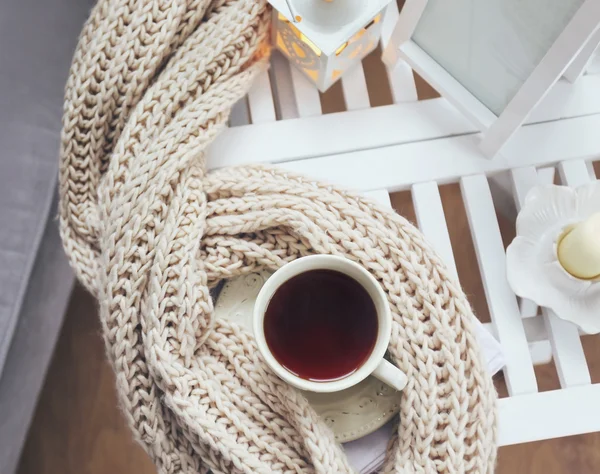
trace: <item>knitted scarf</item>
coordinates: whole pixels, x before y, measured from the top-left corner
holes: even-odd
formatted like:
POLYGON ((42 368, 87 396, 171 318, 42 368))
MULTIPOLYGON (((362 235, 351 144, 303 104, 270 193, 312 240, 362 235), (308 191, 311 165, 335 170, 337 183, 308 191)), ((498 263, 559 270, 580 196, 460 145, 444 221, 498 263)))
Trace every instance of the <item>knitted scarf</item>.
POLYGON ((298 257, 316 253, 336 254, 358 262, 373 274, 387 293, 394 320, 389 353, 394 361, 410 378, 402 398, 400 420, 383 471, 402 473, 491 473, 495 463, 495 391, 482 361, 471 323, 473 316, 466 297, 417 229, 396 214, 360 196, 270 167, 249 166, 205 173, 204 150, 225 126, 231 106, 246 93, 252 81, 267 66, 269 12, 265 0, 98 0, 80 37, 67 84, 63 125, 60 174, 60 224, 65 250, 80 281, 98 298, 107 353, 115 372, 120 403, 130 427, 162 473, 348 473, 353 471, 332 433, 299 392, 283 383, 263 362, 251 334, 232 322, 214 319, 209 288, 226 279, 265 269, 274 270, 298 257))

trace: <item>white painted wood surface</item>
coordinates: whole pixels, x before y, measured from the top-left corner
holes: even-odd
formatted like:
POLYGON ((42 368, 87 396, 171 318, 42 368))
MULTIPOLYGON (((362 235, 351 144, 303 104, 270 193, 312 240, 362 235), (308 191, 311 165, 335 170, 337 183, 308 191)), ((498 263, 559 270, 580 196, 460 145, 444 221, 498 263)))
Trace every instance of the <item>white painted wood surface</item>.
POLYGON ((229 123, 230 127, 237 127, 249 124, 250 120, 247 98, 245 97, 240 100, 233 106, 230 114, 229 123))
POLYGON ((591 378, 585 355, 579 334, 578 328, 571 323, 558 318, 555 313, 547 308, 542 308, 544 320, 551 344, 558 376, 560 381, 561 387, 565 388, 583 385, 587 385, 591 383, 591 378))
POLYGON ((356 110, 367 109, 370 107, 370 103, 367 85, 363 67, 360 63, 348 71, 347 71, 341 79, 342 89, 347 110, 356 110))
MULTIPOLYGON (((481 138, 476 127, 444 98, 417 102, 412 71, 404 62, 400 72, 390 69, 387 73, 395 105, 370 108, 366 80, 369 70, 341 79, 347 112, 323 115, 318 91, 299 73, 295 72, 281 55, 274 53, 270 71, 259 79, 247 98, 236 105, 230 120, 232 127, 221 136, 208 153, 208 169, 239 164, 261 162, 279 163, 285 168, 358 190, 387 206, 391 205, 389 191, 411 189, 418 225, 455 275, 456 269, 439 193, 439 185, 460 181, 493 323, 486 326, 501 341, 509 363, 506 374, 511 396, 499 401, 500 427, 500 444, 504 445, 600 430, 600 414, 596 403, 600 387, 591 383, 576 329, 563 327, 548 314, 521 319, 517 302, 504 277, 504 252, 486 177, 502 172, 526 173, 518 180, 527 184, 515 189, 517 203, 530 185, 544 173, 550 181, 553 166, 558 164, 562 179, 574 186, 590 180, 590 161, 600 156, 600 74, 593 74, 596 61, 600 72, 600 59, 592 58, 587 73, 572 85, 563 80, 548 95, 496 160, 486 160, 477 146, 481 138), (539 394, 531 364, 547 362, 549 355, 555 358, 563 389, 539 394), (548 169, 536 176, 536 166, 548 169)), ((384 25, 384 36, 391 33, 391 27, 384 25)))
POLYGON ((519 305, 521 313, 522 318, 532 318, 538 315, 539 307, 532 301, 528 299, 524 298, 519 298, 519 305))
POLYGON ((596 115, 529 126, 524 128, 507 147, 511 149, 510 155, 506 153, 494 160, 487 160, 478 149, 477 135, 467 135, 352 152, 307 160, 300 160, 283 164, 286 169, 307 174, 354 189, 365 190, 385 188, 391 192, 409 188, 414 183, 434 180, 441 184, 457 181, 460 177, 475 174, 491 174, 516 167, 530 165, 537 166, 587 157, 600 156, 600 115, 596 115), (344 173, 339 173, 339 168, 344 168, 344 173))
MULTIPOLYGON (((284 58, 280 52, 274 51, 271 58, 271 64, 270 75, 272 79, 271 84, 274 97, 275 106, 283 123, 289 119, 298 117, 298 111, 295 100, 292 80, 291 75, 291 67, 288 61, 284 58)), ((246 136, 231 136, 232 128, 222 134, 224 142, 228 140, 244 140, 246 136)), ((225 154, 218 157, 216 161, 221 160, 227 162, 228 150, 219 150, 217 146, 217 153, 221 152, 225 154)), ((244 129, 243 135, 250 135, 256 126, 254 123, 253 126, 244 129)), ((269 127, 265 127, 266 132, 269 127)), ((221 139, 217 138, 217 143, 221 139)), ((211 146, 211 150, 215 148, 211 146)), ((227 164, 222 166, 228 166, 227 164)))
POLYGON ((531 113, 529 117, 525 120, 526 124, 546 121, 598 113, 596 108, 598 99, 596 92, 600 93, 600 75, 588 75, 580 78, 575 84, 570 83, 565 79, 559 80, 531 113))
POLYGON ((562 184, 575 188, 587 184, 590 180, 589 168, 587 166, 585 161, 581 159, 570 162, 561 162, 558 167, 559 173, 561 178, 562 184))
POLYGON ((269 72, 265 70, 257 79, 248 93, 248 105, 251 121, 253 124, 264 123, 269 123, 276 120, 275 108, 269 72))
POLYGON ((595 75, 600 74, 600 46, 595 52, 590 61, 587 67, 586 74, 595 75))
POLYGON ((322 111, 319 92, 311 82, 295 67, 291 67, 291 77, 297 109, 300 117, 309 117, 321 115, 322 111))
POLYGON ((392 206, 389 193, 385 190, 375 190, 373 191, 369 191, 364 193, 365 197, 367 197, 374 200, 387 207, 391 208, 392 206))
MULTIPOLYGON (((416 86, 412 69, 405 61, 399 59, 392 65, 385 64, 390 88, 394 103, 417 101, 418 98, 416 86)), ((385 16, 383 20, 381 44, 383 51, 390 43, 390 39, 399 17, 399 10, 396 2, 392 2, 388 7, 385 16)))
POLYGON ((424 11, 428 0, 405 0, 402 13, 398 18, 385 45, 383 53, 383 59, 386 64, 391 67, 400 59, 399 50, 402 45, 411 38, 424 11))
POLYGON ((600 43, 600 28, 599 28, 580 52, 571 63, 564 74, 564 78, 569 82, 573 83, 581 77, 585 73, 592 58, 600 43))
MULTIPOLYGON (((538 324, 534 325, 533 329, 527 322, 537 322, 541 317, 537 318, 532 318, 523 321, 531 359, 534 366, 546 364, 552 360, 552 349, 549 341, 547 337, 547 333, 542 321, 540 321, 542 329, 539 333, 533 330, 537 330, 538 324)), ((493 323, 484 323, 483 326, 493 337, 497 339, 497 335, 493 323)))
POLYGON ((498 338, 503 348, 506 364, 504 372, 509 394, 513 396, 537 392, 537 383, 516 297, 509 286, 506 276, 505 252, 487 180, 484 174, 461 178, 461 188, 482 278, 491 318, 498 338))
POLYGON ((498 441, 501 446, 523 443, 546 439, 600 431, 600 384, 590 385, 502 399, 498 400, 499 418, 499 426, 498 441))
MULTIPOLYGON (((208 150, 209 167, 213 168, 260 161, 281 162, 385 147, 407 143, 420 142, 477 133, 477 128, 446 100, 441 98, 415 102, 409 102, 336 114, 320 115, 320 104, 317 100, 318 91, 298 72, 292 85, 290 66, 277 53, 273 59, 274 74, 277 78, 276 88, 282 117, 287 119, 298 117, 297 98, 302 98, 302 117, 311 117, 299 122, 284 120, 271 124, 261 124, 232 128, 221 134, 208 150), (301 84, 299 92, 290 90, 297 83, 301 84), (255 145, 249 147, 245 145, 251 142, 255 145)), ((600 114, 600 75, 586 75, 573 85, 571 100, 562 108, 558 105, 560 100, 551 93, 541 107, 526 123, 540 124, 539 130, 542 134, 552 127, 563 136, 563 142, 568 143, 571 131, 569 126, 558 123, 553 127, 545 123, 561 119, 581 117, 595 121, 593 115, 600 114)), ((503 157, 517 152, 528 153, 532 150, 528 137, 536 134, 526 126, 516 135, 503 152, 503 157)), ((533 149, 544 151, 544 141, 537 140, 533 149)), ((537 161, 541 164, 557 162, 543 157, 537 161)), ((473 149, 479 158, 484 155, 478 150, 473 149)), ((594 138, 587 136, 583 143, 594 138)), ((560 137, 552 137, 555 142, 560 137)))
POLYGON ((458 279, 458 275, 443 207, 438 186, 435 181, 416 184, 412 186, 412 198, 418 226, 446 265, 454 277, 458 279))

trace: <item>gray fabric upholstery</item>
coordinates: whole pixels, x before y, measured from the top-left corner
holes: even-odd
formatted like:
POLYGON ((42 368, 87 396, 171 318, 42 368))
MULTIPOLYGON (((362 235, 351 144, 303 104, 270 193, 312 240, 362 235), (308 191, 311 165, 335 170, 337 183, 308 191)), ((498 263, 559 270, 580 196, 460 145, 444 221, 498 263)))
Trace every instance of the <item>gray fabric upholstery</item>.
POLYGON ((34 408, 61 321, 73 278, 66 265, 56 230, 55 209, 51 210, 56 184, 64 84, 79 32, 93 4, 93 0, 1 0, 0 5, 0 473, 5 474, 12 472, 34 408))
POLYGON ((23 300, 25 290, 48 213, 57 173, 57 159, 64 87, 70 62, 79 32, 90 6, 88 1, 68 0, 5 0, 0 3, 0 289, 0 369, 1 373, 23 300))
MULTIPOLYGON (((56 220, 50 217, 43 233, 41 246, 37 254, 27 287, 26 296, 20 312, 0 382, 0 474, 11 474, 15 471, 36 404, 62 323, 74 280, 74 276, 62 249, 56 220)), ((51 209, 53 214, 56 210, 56 201, 51 209)))

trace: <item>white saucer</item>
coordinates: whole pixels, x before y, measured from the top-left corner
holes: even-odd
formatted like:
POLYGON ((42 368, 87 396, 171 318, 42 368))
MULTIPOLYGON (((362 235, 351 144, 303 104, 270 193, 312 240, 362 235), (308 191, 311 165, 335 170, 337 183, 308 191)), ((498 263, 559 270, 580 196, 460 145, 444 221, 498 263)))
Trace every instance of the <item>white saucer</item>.
MULTIPOLYGON (((303 392, 311 404, 333 430, 338 442, 346 442, 355 440, 373 432, 385 424, 398 412, 401 394, 395 391, 373 377, 369 377, 362 382, 346 390, 334 393, 323 393, 303 392)), ((260 272, 230 280, 224 285, 218 297, 215 307, 216 316, 228 319, 236 322, 252 332, 252 315, 254 303, 261 288, 271 272, 260 272)))

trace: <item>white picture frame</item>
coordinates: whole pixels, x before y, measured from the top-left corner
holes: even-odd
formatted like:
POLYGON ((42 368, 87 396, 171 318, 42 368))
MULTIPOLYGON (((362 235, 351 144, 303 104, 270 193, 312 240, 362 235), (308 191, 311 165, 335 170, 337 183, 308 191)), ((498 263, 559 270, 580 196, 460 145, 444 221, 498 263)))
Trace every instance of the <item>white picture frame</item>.
POLYGON ((500 114, 495 113, 456 79, 413 40, 413 36, 429 0, 407 0, 401 12, 390 41, 383 53, 383 60, 390 68, 402 58, 421 76, 444 97, 479 127, 483 134, 480 146, 484 154, 490 158, 496 156, 554 85, 563 76, 570 82, 575 82, 585 70, 600 41, 600 0, 585 0, 535 68, 500 114))
POLYGON ((600 53, 600 28, 598 28, 587 43, 576 57, 567 68, 563 76, 569 83, 575 83, 590 67, 593 60, 594 62, 594 57, 600 53))

